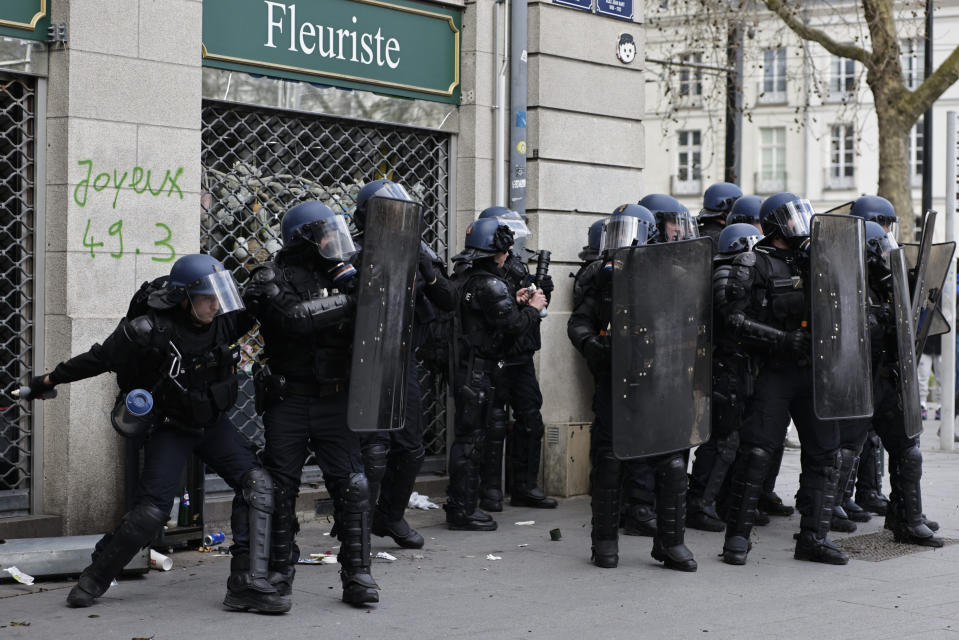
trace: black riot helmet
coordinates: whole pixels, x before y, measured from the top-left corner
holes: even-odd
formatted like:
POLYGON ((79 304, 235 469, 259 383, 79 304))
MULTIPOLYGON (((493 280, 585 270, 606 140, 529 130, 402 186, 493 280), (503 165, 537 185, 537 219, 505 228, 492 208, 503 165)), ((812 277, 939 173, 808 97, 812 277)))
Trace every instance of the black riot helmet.
POLYGON ((612 251, 624 247, 645 245, 655 233, 655 220, 651 212, 643 206, 635 204, 625 204, 620 206, 605 220, 599 248, 599 255, 607 255, 612 251))
POLYGON ((734 203, 726 219, 727 225, 742 223, 751 224, 761 231, 760 216, 760 210, 762 202, 762 198, 754 195, 744 195, 734 203))
POLYGON ((364 185, 360 190, 357 196, 356 205, 352 219, 357 231, 362 232, 365 228, 368 201, 375 197, 380 197, 397 200, 414 201, 406 190, 400 185, 387 179, 378 179, 364 185))
POLYGON ((334 262, 344 261, 357 252, 351 236, 344 215, 336 214, 327 206, 319 201, 310 201, 297 204, 287 211, 281 222, 281 230, 285 247, 292 248, 309 244, 316 248, 321 258, 334 262))
POLYGON ((708 187, 704 193, 703 204, 703 208, 698 216, 701 218, 717 218, 725 216, 730 212, 735 202, 743 196, 742 190, 736 185, 728 182, 719 182, 708 187))
POLYGON ((872 221, 878 224, 887 231, 891 231, 895 233, 896 229, 894 227, 898 220, 895 210, 891 202, 885 198, 878 196, 870 195, 866 195, 858 198, 853 202, 849 211, 850 214, 861 218, 867 221, 872 221))
POLYGON ((466 232, 465 247, 478 257, 489 257, 501 253, 507 253, 513 245, 513 233, 509 226, 503 224, 496 218, 480 218, 470 224, 466 232))
POLYGON ((657 229, 656 242, 666 242, 689 239, 698 237, 697 227, 686 207, 673 197, 665 194, 649 194, 638 203, 648 209, 655 217, 657 229))
POLYGON ((606 221, 606 217, 592 223, 588 229, 587 244, 583 248, 578 255, 579 259, 585 261, 596 260, 599 256, 600 245, 602 240, 603 230, 606 221))
POLYGON ((500 206, 495 206, 484 209, 479 215, 478 219, 497 219, 501 225, 505 225, 511 229, 513 233, 513 253, 525 261, 524 249, 527 241, 530 235, 530 232, 522 216, 516 211, 500 206))
POLYGON ((898 245, 892 232, 885 230, 878 222, 866 221, 865 226, 866 254, 867 262, 871 265, 881 265, 889 269, 889 255, 890 251, 897 249, 898 245))
POLYGON ((810 233, 810 219, 815 213, 809 201, 787 192, 781 192, 767 198, 762 204, 760 210, 760 220, 764 234, 768 237, 780 237, 793 247, 797 247, 807 239, 810 233))
POLYGON ((746 223, 736 223, 734 224, 728 224, 722 231, 719 236, 718 243, 718 250, 720 254, 732 255, 751 250, 762 238, 762 234, 754 225, 746 223))

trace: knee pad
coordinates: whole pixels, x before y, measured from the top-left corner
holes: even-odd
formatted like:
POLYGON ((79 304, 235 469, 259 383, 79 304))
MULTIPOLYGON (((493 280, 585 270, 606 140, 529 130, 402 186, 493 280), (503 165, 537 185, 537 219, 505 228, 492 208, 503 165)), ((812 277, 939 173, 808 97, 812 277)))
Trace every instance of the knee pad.
POLYGON ((250 470, 242 477, 242 489, 243 497, 249 506, 259 511, 272 514, 275 506, 274 486, 272 478, 266 470, 258 467, 250 470))
POLYGON ((684 457, 680 454, 676 454, 656 465, 656 470, 657 474, 670 477, 682 474, 684 475, 686 471, 686 463, 684 457))
POLYGON ((342 497, 342 502, 344 511, 354 513, 362 513, 369 510, 369 489, 367 477, 362 473, 353 473, 348 477, 342 497))
POLYGON ((494 407, 490 409, 490 420, 488 424, 486 440, 494 442, 501 442, 506 438, 507 420, 507 414, 504 408, 500 407, 494 407))
POLYGON ((369 481, 378 482, 382 480, 386 470, 387 460, 390 450, 388 443, 382 442, 375 442, 367 446, 363 447, 362 453, 366 476, 369 481))
POLYGON ((898 472, 904 479, 912 481, 917 481, 921 478, 922 472, 922 454, 918 447, 912 446, 902 452, 899 456, 898 472))
POLYGON ((729 464, 735 460, 736 454, 740 444, 739 431, 733 431, 727 437, 716 440, 716 445, 717 453, 720 459, 729 464))
POLYGON ((141 502, 125 515, 121 528, 126 530, 126 534, 132 539, 144 546, 150 542, 162 526, 169 518, 169 513, 148 502, 141 502))

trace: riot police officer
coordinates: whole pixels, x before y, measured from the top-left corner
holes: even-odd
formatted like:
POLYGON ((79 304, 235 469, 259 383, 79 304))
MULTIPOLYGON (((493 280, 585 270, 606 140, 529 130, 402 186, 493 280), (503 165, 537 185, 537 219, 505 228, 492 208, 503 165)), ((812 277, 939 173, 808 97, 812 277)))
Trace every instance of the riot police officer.
POLYGON ((465 250, 452 259, 460 293, 455 351, 454 398, 456 407, 454 440, 450 450, 448 499, 444 507, 449 528, 455 530, 490 531, 497 529, 497 523, 478 507, 481 462, 488 433, 502 433, 506 427, 506 394, 501 378, 510 338, 528 333, 533 325, 540 323, 540 311, 545 308, 546 299, 541 290, 531 294, 525 287, 512 294, 503 269, 514 241, 513 230, 496 218, 483 218, 473 222, 466 231, 465 250))
MULTIPOLYGON (((857 509, 883 516, 887 515, 888 499, 882 492, 883 463, 882 456, 882 441, 870 425, 865 435, 858 461, 857 477, 855 481, 855 501, 850 496, 844 503, 847 512, 854 517, 864 518, 857 509)), ((878 196, 866 195, 855 199, 850 209, 850 214, 879 225, 883 231, 892 233, 893 239, 896 234, 897 217, 893 205, 886 199, 878 196)))
POLYGON ((790 193, 779 193, 763 201, 760 214, 765 237, 752 251, 734 257, 731 269, 717 272, 714 282, 714 305, 728 335, 748 348, 758 370, 754 394, 747 403, 740 435, 740 449, 732 471, 723 562, 736 565, 745 564, 756 507, 773 453, 783 442, 790 415, 796 423, 802 443, 802 470, 796 504, 802 516, 794 558, 834 564, 846 564, 849 558, 827 538, 839 479, 839 434, 836 422, 817 419, 812 407, 811 338, 805 323, 810 305, 808 294, 808 261, 806 253, 812 209, 808 202, 790 193))
MULTIPOLYGON (((510 444, 510 467, 512 482, 510 493, 511 505, 539 508, 556 508, 557 500, 546 496, 536 483, 539 471, 544 427, 541 413, 542 397, 533 362, 533 354, 541 348, 540 323, 531 323, 525 334, 509 336, 500 382, 501 387, 514 416, 514 424, 508 435, 510 444)), ((517 212, 501 207, 490 207, 481 212, 478 219, 492 218, 510 227, 514 235, 514 244, 503 267, 503 272, 511 294, 531 285, 531 277, 525 261, 530 253, 524 246, 529 233, 525 223, 517 212)), ((479 505, 482 510, 496 512, 502 511, 503 492, 501 487, 504 440, 507 436, 505 424, 491 423, 486 438, 480 475, 481 479, 479 505)), ((548 300, 553 289, 552 278, 546 275, 538 286, 548 300)))
MULTIPOLYGON (((716 501, 725 482, 728 470, 734 459, 739 446, 739 432, 746 400, 752 394, 753 376, 748 356, 722 328, 718 322, 713 342, 712 428, 709 440, 697 448, 690 476, 686 524, 692 528, 716 532, 723 531, 726 526, 716 511, 716 501)), ((735 223, 726 225, 719 235, 718 253, 713 260, 715 277, 723 277, 719 272, 729 272, 735 256, 751 250, 762 236, 752 224, 735 223)))
POLYGON ((244 312, 234 279, 221 263, 208 255, 184 255, 174 263, 167 281, 158 280, 145 313, 124 319, 103 344, 95 344, 89 351, 59 364, 50 374, 32 378, 31 397, 38 397, 52 387, 115 371, 120 392, 114 414, 120 414, 127 393, 137 388, 150 391, 154 399, 153 409, 134 431, 122 433, 143 438, 143 465, 137 489, 137 505, 124 516, 119 526, 97 543, 91 564, 85 568, 66 599, 72 607, 88 607, 109 588, 111 582, 139 550, 153 541, 169 517, 183 469, 191 453, 195 453, 236 491, 232 515, 231 573, 224 604, 232 608, 274 613, 289 611, 290 605, 267 580, 273 491, 272 479, 261 467, 249 443, 229 422, 225 415, 237 399, 236 365, 240 356, 237 342, 252 326, 252 320, 244 312))
MULTIPOLYGON (((867 261, 869 282, 870 322, 873 350, 874 396, 876 403, 871 424, 889 455, 890 482, 892 487, 884 527, 892 531, 896 541, 932 547, 943 547, 944 541, 932 534, 939 525, 927 520, 922 512, 921 488, 922 456, 918 446, 918 437, 908 437, 905 427, 904 405, 900 383, 902 362, 897 339, 896 315, 894 310, 895 295, 890 284, 893 280, 888 257, 891 251, 897 250, 893 234, 884 230, 876 223, 867 222, 867 261)), ((859 443, 868 427, 866 423, 858 431, 859 443)), ((852 475, 850 471, 847 481, 851 485, 852 475)), ((847 498, 852 488, 846 485, 847 498)), ((906 283, 902 284, 902 291, 906 291, 906 283)))
MULTIPOLYGON (((624 466, 628 469, 639 464, 655 473, 653 488, 655 494, 657 523, 652 556, 670 568, 685 571, 695 571, 697 566, 692 554, 684 543, 684 526, 686 480, 684 452, 622 462, 613 455, 612 394, 612 366, 611 345, 607 332, 612 316, 612 252, 619 248, 646 244, 651 232, 648 221, 650 213, 644 206, 629 204, 618 207, 606 222, 601 247, 602 260, 592 264, 583 285, 582 294, 568 322, 568 335, 575 348, 585 357, 595 381, 593 404, 595 417, 591 433, 590 450, 591 459, 592 563, 604 569, 618 566, 618 532, 620 517, 620 500, 624 466)), ((635 482, 636 474, 627 472, 626 482, 635 482)))
MULTIPOLYGON (((412 493, 417 475, 425 458, 423 439, 423 419, 421 413, 421 393, 415 351, 425 340, 424 331, 429 322, 436 318, 438 311, 453 311, 457 302, 455 288, 446 275, 446 267, 430 247, 421 241, 418 265, 414 283, 415 296, 413 345, 407 371, 407 389, 404 427, 398 430, 372 433, 363 439, 362 451, 373 513, 370 533, 382 537, 391 537, 397 545, 406 548, 421 548, 424 544, 424 538, 405 521, 404 512, 412 493)), ((368 183, 359 191, 353 221, 361 237, 367 223, 367 205, 373 197, 411 200, 405 189, 389 180, 382 179, 368 183)))
POLYGON ((703 200, 703 207, 698 217, 699 235, 705 237, 710 237, 713 243, 714 252, 718 249, 719 236, 724 226, 731 223, 727 218, 735 202, 744 195, 737 185, 727 182, 719 182, 712 185, 705 190, 703 200))
POLYGON ((356 251, 344 217, 333 213, 322 201, 306 201, 291 207, 280 222, 284 245, 274 261, 261 264, 252 273, 243 299, 257 318, 265 341, 266 367, 255 378, 265 426, 265 464, 275 481, 275 510, 270 580, 282 594, 290 596, 299 551, 293 539, 298 528, 295 509, 302 468, 310 446, 322 471, 326 486, 334 503, 334 528, 341 544, 338 559, 341 565, 342 599, 349 604, 378 603, 378 587, 370 572, 370 521, 369 490, 362 460, 359 435, 348 428, 346 419, 349 373, 356 302, 354 292, 356 270, 349 261, 356 251))
POLYGON ((588 229, 587 243, 578 254, 583 266, 599 258, 599 246, 601 241, 603 226, 606 219, 602 218, 593 222, 588 229))

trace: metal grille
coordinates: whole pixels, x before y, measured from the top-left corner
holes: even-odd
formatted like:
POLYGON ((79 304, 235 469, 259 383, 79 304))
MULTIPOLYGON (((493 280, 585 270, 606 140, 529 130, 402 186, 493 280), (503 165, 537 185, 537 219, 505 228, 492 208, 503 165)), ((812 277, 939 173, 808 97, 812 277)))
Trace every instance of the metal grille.
MULTIPOLYGON (((36 120, 36 97, 34 81, 0 73, 0 389, 8 390, 26 382, 29 374, 33 369, 33 336, 35 188, 34 144, 36 120)), ((29 514, 32 485, 32 461, 33 445, 30 408, 27 403, 8 403, 0 398, 0 517, 29 514)))
MULTIPOLYGON (((922 551, 929 551, 931 547, 902 543, 898 543, 894 540, 892 532, 884 529, 873 533, 834 539, 835 543, 852 558, 867 561, 878 562, 922 551)), ((950 545, 959 543, 958 539, 944 538, 944 545, 950 545)))
MULTIPOLYGON (((426 218, 423 239, 446 261, 447 257, 449 135, 430 131, 238 105, 208 100, 203 106, 203 179, 201 249, 222 261, 234 274, 242 287, 254 265, 270 259, 281 246, 280 221, 283 213, 296 202, 318 199, 350 219, 360 187, 367 182, 385 177, 403 184, 425 206, 426 218)), ((445 469, 447 420, 445 387, 421 369, 427 469, 445 469)), ((254 412, 252 382, 245 376, 233 421, 255 443, 262 444, 262 423, 254 412)), ((247 340, 245 364, 251 366, 263 344, 255 331, 247 340)))

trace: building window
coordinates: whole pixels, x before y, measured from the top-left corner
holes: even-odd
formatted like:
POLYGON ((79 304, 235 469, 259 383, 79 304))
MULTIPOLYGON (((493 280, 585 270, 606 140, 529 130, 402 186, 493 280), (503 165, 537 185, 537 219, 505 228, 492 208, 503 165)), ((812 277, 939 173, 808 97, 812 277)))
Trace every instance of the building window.
POLYGON ((703 53, 687 53, 679 56, 679 68, 678 72, 679 82, 678 88, 681 101, 685 103, 690 103, 699 104, 701 100, 703 90, 702 83, 702 69, 697 67, 685 66, 691 64, 697 65, 702 64, 703 53))
POLYGON ((774 193, 786 190, 786 152, 785 143, 786 131, 784 127, 772 127, 768 128, 760 128, 760 170, 757 179, 756 191, 760 193, 774 193))
POLYGON ((851 189, 855 187, 855 167, 854 163, 855 153, 854 143, 855 139, 855 131, 852 124, 833 124, 830 129, 830 162, 825 187, 829 189, 851 189))
POLYGON ((854 97, 856 86, 855 65, 855 61, 851 59, 832 56, 831 63, 831 70, 829 90, 829 99, 833 101, 847 100, 854 97))
POLYGON ((677 195, 697 195, 701 193, 701 130, 680 130, 678 134, 678 165, 677 172, 674 178, 672 188, 673 193, 677 195))
POLYGON ((904 81, 906 88, 911 90, 916 88, 921 84, 924 79, 924 60, 925 50, 923 38, 907 39, 901 42, 901 54, 900 59, 904 81))
POLYGON ((922 117, 920 117, 910 132, 908 152, 908 158, 910 173, 911 186, 918 187, 922 185, 923 167, 924 139, 924 122, 922 117))
POLYGON ((758 102, 765 104, 786 102, 786 48, 764 49, 763 78, 758 102))

